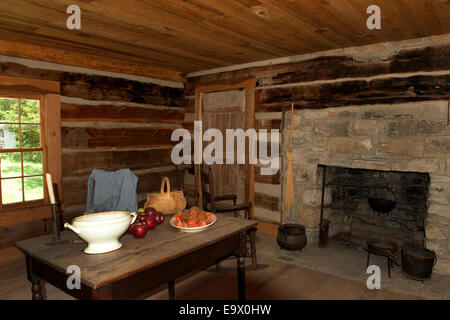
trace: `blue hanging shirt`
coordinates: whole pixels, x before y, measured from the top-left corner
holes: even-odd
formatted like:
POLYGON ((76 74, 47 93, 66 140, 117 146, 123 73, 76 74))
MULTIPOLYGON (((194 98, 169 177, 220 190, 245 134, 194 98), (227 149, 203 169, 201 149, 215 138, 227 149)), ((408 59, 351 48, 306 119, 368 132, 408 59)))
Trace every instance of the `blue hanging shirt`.
POLYGON ((88 180, 88 192, 86 210, 88 212, 122 211, 137 212, 138 208, 137 193, 136 194, 138 178, 130 169, 122 169, 115 171, 107 171, 98 169, 94 169, 91 174, 88 180))

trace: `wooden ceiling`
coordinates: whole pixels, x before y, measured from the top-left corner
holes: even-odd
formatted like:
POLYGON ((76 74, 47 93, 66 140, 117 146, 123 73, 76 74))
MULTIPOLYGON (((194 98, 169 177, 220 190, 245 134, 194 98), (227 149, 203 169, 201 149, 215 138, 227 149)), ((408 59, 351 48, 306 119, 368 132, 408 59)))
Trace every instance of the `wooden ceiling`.
POLYGON ((113 59, 119 59, 129 63, 166 68, 186 73, 220 67, 331 49, 450 33, 450 0, 204 0, 82 0, 0 0, 0 39, 41 45, 113 59), (366 8, 373 4, 380 5, 382 12, 382 30, 368 30, 366 26, 366 8), (66 8, 73 3, 81 7, 81 31, 71 31, 66 28, 66 8))

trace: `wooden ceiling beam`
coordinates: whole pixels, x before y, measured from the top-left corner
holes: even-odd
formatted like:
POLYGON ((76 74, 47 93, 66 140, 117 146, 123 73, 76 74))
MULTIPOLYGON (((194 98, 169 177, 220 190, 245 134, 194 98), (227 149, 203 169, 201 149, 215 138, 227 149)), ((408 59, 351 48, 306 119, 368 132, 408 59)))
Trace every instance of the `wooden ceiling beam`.
POLYGON ((187 79, 181 72, 177 71, 153 66, 123 61, 123 60, 98 56, 75 51, 49 47, 39 45, 13 41, 4 40, 0 40, 0 55, 11 56, 67 65, 120 73, 135 75, 179 82, 183 82, 187 79))
POLYGON ((39 34, 29 34, 20 30, 7 30, 0 24, 0 39, 8 41, 39 45, 45 44, 46 47, 84 53, 93 56, 104 57, 139 65, 146 65, 171 70, 176 70, 182 73, 186 73, 190 70, 205 70, 210 65, 200 60, 184 59, 181 67, 178 60, 174 60, 172 54, 168 60, 169 53, 162 53, 155 50, 150 51, 139 46, 124 42, 106 42, 104 39, 88 37, 77 41, 77 38, 61 38, 61 33, 49 35, 44 32, 39 34))

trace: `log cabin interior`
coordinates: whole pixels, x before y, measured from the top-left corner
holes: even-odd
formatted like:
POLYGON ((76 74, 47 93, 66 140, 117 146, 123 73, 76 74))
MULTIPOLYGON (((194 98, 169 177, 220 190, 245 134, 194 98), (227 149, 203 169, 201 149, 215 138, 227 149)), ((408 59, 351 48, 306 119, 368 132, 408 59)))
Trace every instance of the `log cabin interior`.
POLYGON ((151 299, 234 299, 293 300, 328 299, 450 299, 450 2, 446 0, 156 0, 148 1, 70 0, 1 0, 0 13, 0 299, 151 299))

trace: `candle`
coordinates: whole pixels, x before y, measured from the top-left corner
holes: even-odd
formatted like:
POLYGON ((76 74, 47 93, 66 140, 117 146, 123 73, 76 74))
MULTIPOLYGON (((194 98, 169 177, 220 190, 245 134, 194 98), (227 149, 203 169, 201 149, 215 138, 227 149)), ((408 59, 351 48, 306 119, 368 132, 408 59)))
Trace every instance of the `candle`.
POLYGON ((48 191, 50 199, 51 204, 55 204, 56 203, 54 194, 52 181, 51 174, 47 172, 46 177, 48 189, 48 191))

